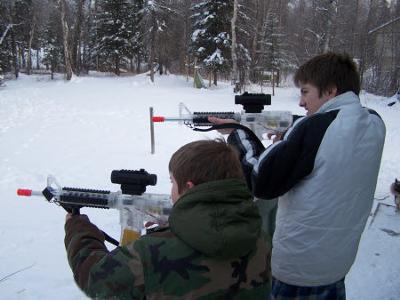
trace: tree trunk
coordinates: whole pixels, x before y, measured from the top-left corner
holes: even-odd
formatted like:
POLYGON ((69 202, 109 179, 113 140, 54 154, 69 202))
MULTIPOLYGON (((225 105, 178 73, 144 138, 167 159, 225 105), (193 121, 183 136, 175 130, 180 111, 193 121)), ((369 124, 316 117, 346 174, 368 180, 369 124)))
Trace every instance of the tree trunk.
POLYGON ((83 51, 82 56, 81 67, 86 75, 87 74, 88 74, 90 66, 91 58, 91 48, 87 46, 89 42, 89 31, 90 31, 93 20, 92 1, 88 1, 87 12, 88 12, 88 16, 87 20, 85 24, 86 30, 84 31, 82 47, 83 51))
POLYGON ((136 60, 137 58, 136 64, 137 62, 136 67, 136 72, 138 75, 141 71, 141 64, 140 55, 137 55, 136 60))
POLYGON ((26 69, 26 63, 25 54, 25 50, 22 46, 18 47, 19 53, 20 63, 20 67, 21 65, 23 69, 26 69))
POLYGON ((260 10, 259 9, 259 0, 256 0, 255 17, 254 34, 252 37, 251 44, 251 75, 252 73, 251 79, 253 82, 256 81, 256 73, 255 68, 257 64, 257 43, 258 33, 261 27, 261 25, 259 19, 260 10))
POLYGON ((350 50, 354 57, 355 52, 356 34, 356 30, 358 22, 359 16, 359 0, 355 0, 354 3, 355 9, 353 21, 351 24, 351 41, 350 50))
POLYGON ((367 65, 366 63, 369 43, 368 42, 370 39, 368 33, 369 29, 370 29, 373 17, 372 14, 372 0, 370 0, 369 3, 369 9, 366 24, 365 23, 363 27, 363 31, 361 34, 361 52, 359 70, 360 78, 360 82, 361 86, 362 86, 364 79, 364 73, 366 69, 367 65))
POLYGON ((154 68, 155 52, 156 34, 157 26, 156 21, 156 17, 153 15, 151 16, 152 20, 151 19, 153 30, 151 31, 150 40, 150 53, 149 60, 150 76, 151 82, 154 82, 154 68))
POLYGON ((149 60, 150 76, 151 82, 154 82, 154 45, 153 41, 151 41, 150 52, 149 60))
MULTIPOLYGON (((390 84, 389 89, 395 92, 400 89, 400 40, 399 38, 395 38, 395 32, 396 31, 392 30, 392 37, 393 35, 392 42, 393 64, 393 69, 390 84)), ((395 16, 400 16, 400 0, 398 0, 395 7, 395 16)), ((395 24, 393 28, 397 28, 395 24)))
POLYGON ((133 73, 134 71, 134 66, 133 57, 131 57, 129 58, 130 68, 130 72, 133 73))
POLYGON ((6 28, 4 32, 3 32, 1 37, 0 38, 0 46, 1 46, 7 35, 8 31, 12 29, 13 25, 14 24, 9 24, 6 28))
MULTIPOLYGON (((15 78, 17 79, 19 76, 19 69, 18 60, 17 47, 15 37, 15 33, 13 28, 11 28, 11 33, 10 31, 11 37, 12 56, 14 70, 15 78)), ((13 13, 13 8, 10 3, 10 17, 9 15, 10 24, 13 24, 13 17, 12 19, 13 13)))
POLYGON ((15 34, 13 29, 11 33, 11 38, 12 52, 13 62, 15 78, 17 79, 19 76, 19 66, 18 61, 17 48, 15 38, 15 34))
POLYGON ((55 68, 53 62, 51 64, 51 80, 55 79, 54 78, 54 74, 55 68))
MULTIPOLYGON (((98 0, 94 0, 94 12, 95 20, 94 25, 95 23, 95 43, 97 46, 98 42, 98 31, 97 18, 96 18, 98 10, 98 0)), ((96 71, 99 71, 99 58, 98 51, 96 51, 96 60, 95 58, 96 64, 96 71)))
POLYGON ((83 7, 85 3, 85 0, 79 0, 78 4, 77 11, 76 21, 74 34, 72 48, 72 66, 76 74, 80 75, 81 65, 81 33, 82 35, 81 29, 84 16, 83 15, 83 7))
POLYGON ((232 83, 234 86, 234 91, 237 92, 239 88, 238 72, 237 59, 237 55, 236 51, 237 43, 236 29, 236 25, 238 10, 238 0, 234 0, 233 14, 231 22, 232 40, 231 54, 232 58, 232 83))
POLYGON ((35 13, 33 13, 31 27, 29 35, 28 48, 28 55, 27 70, 27 74, 30 75, 31 75, 32 69, 32 45, 33 37, 35 32, 36 20, 35 13))
POLYGON ((119 55, 115 55, 115 74, 118 76, 120 76, 120 70, 119 66, 120 62, 120 57, 119 55))
POLYGON ((272 71, 272 96, 275 96, 275 72, 273 68, 272 71))
POLYGON ((40 51, 38 48, 36 51, 36 69, 39 70, 40 68, 40 54, 39 56, 40 51))
POLYGON ((187 83, 189 81, 190 69, 190 60, 189 55, 186 55, 185 60, 186 77, 186 79, 187 83))
POLYGON ((70 53, 69 48, 69 30, 66 18, 66 4, 65 0, 59 0, 61 11, 61 19, 63 34, 64 55, 66 77, 67 80, 71 80, 73 72, 72 69, 70 53))

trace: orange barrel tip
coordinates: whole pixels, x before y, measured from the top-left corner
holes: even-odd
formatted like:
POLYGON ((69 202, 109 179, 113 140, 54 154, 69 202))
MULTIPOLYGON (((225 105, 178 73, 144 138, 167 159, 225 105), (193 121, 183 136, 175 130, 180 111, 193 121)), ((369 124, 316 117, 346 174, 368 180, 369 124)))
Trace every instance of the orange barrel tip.
POLYGON ((153 116, 152 119, 153 122, 163 122, 165 121, 165 117, 161 116, 153 116))
POLYGON ((28 189, 18 189, 17 191, 17 195, 20 196, 31 196, 32 194, 32 190, 28 189))

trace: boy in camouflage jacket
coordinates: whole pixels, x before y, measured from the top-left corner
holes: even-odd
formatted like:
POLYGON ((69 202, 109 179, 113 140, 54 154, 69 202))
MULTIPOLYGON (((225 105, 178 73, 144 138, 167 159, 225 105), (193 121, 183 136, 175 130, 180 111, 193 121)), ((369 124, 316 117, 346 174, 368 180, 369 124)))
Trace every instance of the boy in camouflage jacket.
POLYGON ((90 298, 102 299, 270 299, 270 242, 261 229, 261 218, 244 181, 241 166, 235 151, 223 141, 213 141, 209 140, 189 143, 174 153, 169 163, 169 167, 172 184, 171 197, 174 204, 169 220, 169 226, 160 227, 156 230, 123 247, 118 247, 110 253, 105 247, 103 234, 85 215, 75 216, 68 215, 65 227, 66 233, 65 242, 69 262, 78 285, 90 298))

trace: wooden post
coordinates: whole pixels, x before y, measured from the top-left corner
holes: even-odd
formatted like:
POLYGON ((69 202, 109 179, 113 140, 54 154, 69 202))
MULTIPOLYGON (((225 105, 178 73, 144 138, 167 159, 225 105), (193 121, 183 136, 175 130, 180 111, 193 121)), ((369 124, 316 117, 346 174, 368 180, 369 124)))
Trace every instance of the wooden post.
POLYGON ((154 154, 155 152, 155 145, 154 130, 153 113, 153 107, 150 107, 150 127, 151 143, 151 154, 154 154))

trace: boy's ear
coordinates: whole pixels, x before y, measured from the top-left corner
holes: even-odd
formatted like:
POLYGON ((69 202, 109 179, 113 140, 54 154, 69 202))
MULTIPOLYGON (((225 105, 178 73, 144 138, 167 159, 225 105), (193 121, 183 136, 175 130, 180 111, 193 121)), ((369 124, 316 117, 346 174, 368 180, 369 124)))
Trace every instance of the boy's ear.
POLYGON ((185 185, 186 190, 187 189, 190 189, 194 187, 195 186, 193 182, 191 181, 187 181, 185 185))
POLYGON ((327 93, 330 99, 331 98, 336 97, 337 95, 337 87, 334 85, 332 86, 327 89, 327 93))

